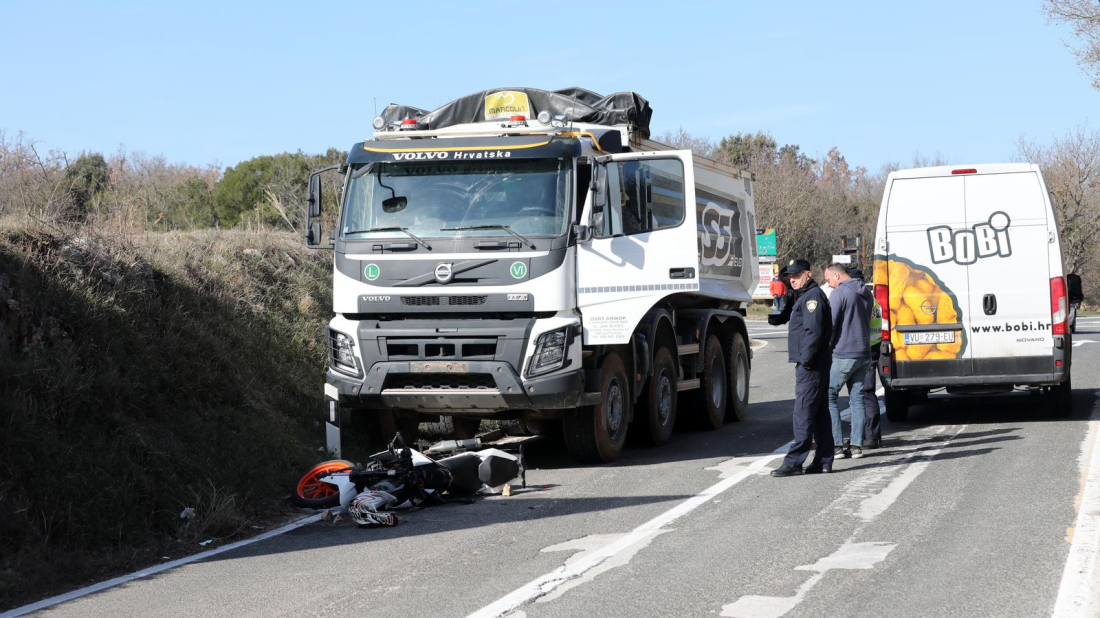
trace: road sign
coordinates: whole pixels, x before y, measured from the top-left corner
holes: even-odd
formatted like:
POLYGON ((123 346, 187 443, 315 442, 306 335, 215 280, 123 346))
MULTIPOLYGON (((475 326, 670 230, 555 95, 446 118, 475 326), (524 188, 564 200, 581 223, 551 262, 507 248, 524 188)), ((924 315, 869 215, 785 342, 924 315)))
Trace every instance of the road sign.
POLYGON ((766 229, 761 231, 757 229, 757 247, 759 256, 773 256, 777 255, 777 243, 775 229, 766 229))

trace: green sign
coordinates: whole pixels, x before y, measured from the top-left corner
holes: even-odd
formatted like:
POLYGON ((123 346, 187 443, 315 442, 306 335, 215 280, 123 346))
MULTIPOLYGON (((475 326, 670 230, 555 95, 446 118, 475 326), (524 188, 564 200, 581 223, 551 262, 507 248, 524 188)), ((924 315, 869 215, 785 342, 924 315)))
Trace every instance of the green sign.
POLYGON ((757 234, 757 247, 759 256, 777 256, 777 247, 776 234, 774 229, 767 229, 757 234))
POLYGON ((527 267, 525 263, 518 261, 513 263, 510 267, 510 272, 511 276, 516 279, 520 279, 524 278, 527 273, 527 267))
POLYGON ((364 269, 364 275, 366 279, 372 281, 378 278, 380 274, 380 268, 375 264, 371 263, 366 265, 364 269))

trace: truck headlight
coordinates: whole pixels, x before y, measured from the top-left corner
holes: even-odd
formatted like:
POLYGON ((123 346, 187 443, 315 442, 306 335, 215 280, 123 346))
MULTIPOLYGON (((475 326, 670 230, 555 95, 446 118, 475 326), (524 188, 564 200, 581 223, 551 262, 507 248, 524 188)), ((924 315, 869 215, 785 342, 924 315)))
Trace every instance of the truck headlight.
POLYGON ((330 331, 330 342, 333 367, 337 369, 345 369, 353 373, 358 373, 353 350, 354 341, 350 336, 334 331, 330 331))
POLYGON ((565 361, 569 327, 567 327, 545 333, 537 337, 535 350, 528 371, 529 377, 545 373, 561 368, 565 361))

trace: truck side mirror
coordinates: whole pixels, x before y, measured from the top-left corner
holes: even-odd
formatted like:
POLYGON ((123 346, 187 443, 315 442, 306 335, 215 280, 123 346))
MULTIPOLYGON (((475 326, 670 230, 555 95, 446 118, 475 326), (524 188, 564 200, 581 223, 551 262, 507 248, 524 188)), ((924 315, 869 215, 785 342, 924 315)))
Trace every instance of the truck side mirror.
POLYGON ((312 222, 307 225, 305 236, 307 247, 312 248, 316 248, 321 247, 321 236, 322 234, 320 222, 312 222))
POLYGON ((577 243, 586 243, 592 240, 593 234, 591 226, 574 224, 574 233, 577 243))
POLYGON ((322 195, 320 178, 320 174, 312 174, 309 179, 307 202, 307 218, 315 218, 320 216, 321 212, 322 195))
POLYGON ((607 198, 607 173, 605 165, 596 165, 593 169, 593 174, 590 186, 590 190, 594 192, 594 199, 593 204, 594 208, 601 209, 606 206, 607 198))
POLYGON ((1084 299, 1081 277, 1075 273, 1067 275, 1068 298, 1070 303, 1081 303, 1084 299))

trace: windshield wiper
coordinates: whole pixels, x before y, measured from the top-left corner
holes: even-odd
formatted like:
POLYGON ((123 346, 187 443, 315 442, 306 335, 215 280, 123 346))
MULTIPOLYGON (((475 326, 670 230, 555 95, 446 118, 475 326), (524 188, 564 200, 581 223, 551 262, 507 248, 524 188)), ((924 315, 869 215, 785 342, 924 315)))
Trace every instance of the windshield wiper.
POLYGON ((487 224, 483 225, 463 226, 462 227, 444 228, 440 231, 456 231, 477 230, 500 229, 505 231, 512 235, 524 243, 531 249, 536 249, 536 247, 530 240, 514 231, 509 226, 500 224, 487 224))
POLYGON ((392 226, 390 227, 378 227, 352 231, 343 233, 346 235, 353 234, 379 232, 390 232, 399 231, 404 233, 427 250, 431 251, 431 246, 421 239, 412 233, 405 227, 392 226))

